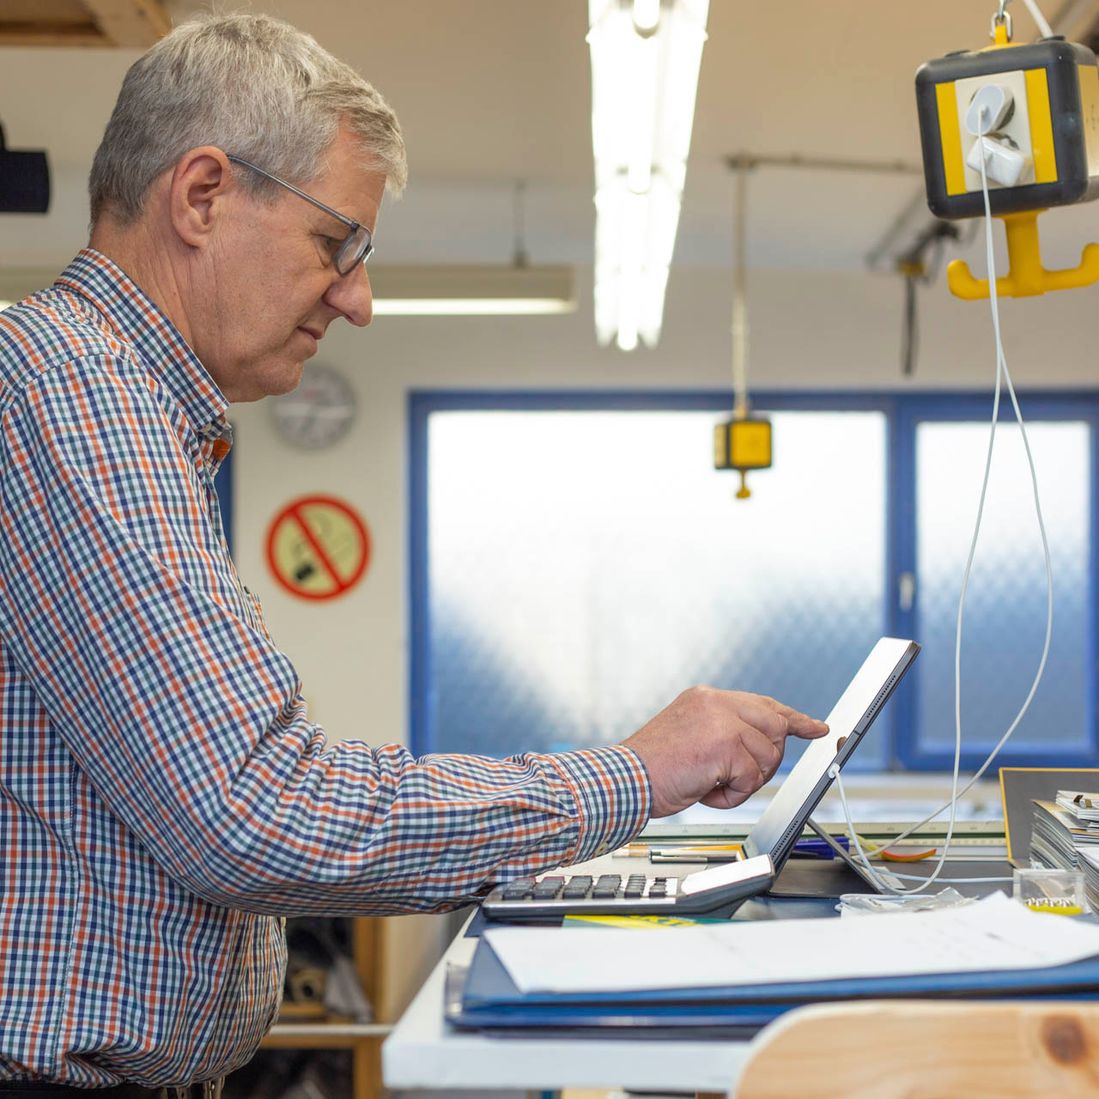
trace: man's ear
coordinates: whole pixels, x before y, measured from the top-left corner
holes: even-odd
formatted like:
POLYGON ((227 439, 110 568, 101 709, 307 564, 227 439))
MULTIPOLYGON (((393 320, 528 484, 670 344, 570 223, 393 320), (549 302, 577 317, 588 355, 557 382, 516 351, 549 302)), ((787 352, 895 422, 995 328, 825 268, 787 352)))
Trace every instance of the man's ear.
POLYGON ((203 247, 208 241, 222 208, 222 201, 236 186, 227 156, 222 149, 213 146, 192 148, 175 163, 169 183, 169 210, 173 228, 183 243, 193 247, 203 247))

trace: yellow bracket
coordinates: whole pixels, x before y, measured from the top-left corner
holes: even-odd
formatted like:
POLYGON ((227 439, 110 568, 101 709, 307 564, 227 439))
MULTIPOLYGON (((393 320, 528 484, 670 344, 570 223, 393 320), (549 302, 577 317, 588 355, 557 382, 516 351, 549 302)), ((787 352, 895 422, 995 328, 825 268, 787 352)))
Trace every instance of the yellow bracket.
MULTIPOLYGON (((1087 286, 1099 282, 1099 244, 1091 243, 1083 249, 1080 265, 1075 268, 1048 270, 1042 266, 1037 226, 1038 209, 1001 215, 1005 225, 1009 260, 1009 273, 996 279, 998 295, 1016 297, 1040 295, 1046 292, 1087 286)), ((974 278, 966 261, 954 260, 947 267, 948 288, 958 297, 967 300, 976 300, 989 297, 989 280, 974 278)))

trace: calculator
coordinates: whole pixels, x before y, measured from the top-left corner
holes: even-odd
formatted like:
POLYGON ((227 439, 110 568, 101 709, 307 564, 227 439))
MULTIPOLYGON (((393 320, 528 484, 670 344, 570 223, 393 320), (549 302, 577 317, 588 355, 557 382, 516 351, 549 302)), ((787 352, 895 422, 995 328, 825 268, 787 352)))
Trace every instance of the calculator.
POLYGON ((741 861, 726 863, 680 877, 637 873, 633 874, 572 875, 552 874, 517 879, 498 886, 482 901, 483 912, 490 919, 516 921, 578 915, 646 915, 695 914, 729 915, 744 900, 767 890, 774 881, 774 867, 769 854, 762 854, 741 861))

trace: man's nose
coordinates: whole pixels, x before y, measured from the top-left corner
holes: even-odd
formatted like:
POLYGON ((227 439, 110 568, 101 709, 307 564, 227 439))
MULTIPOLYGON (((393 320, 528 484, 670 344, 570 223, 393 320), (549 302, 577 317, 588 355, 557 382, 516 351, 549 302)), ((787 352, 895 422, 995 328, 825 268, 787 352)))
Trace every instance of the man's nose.
POLYGON ((360 327, 370 324, 372 317, 372 292, 365 264, 360 263, 352 271, 333 282, 324 296, 324 301, 339 312, 352 324, 360 327))

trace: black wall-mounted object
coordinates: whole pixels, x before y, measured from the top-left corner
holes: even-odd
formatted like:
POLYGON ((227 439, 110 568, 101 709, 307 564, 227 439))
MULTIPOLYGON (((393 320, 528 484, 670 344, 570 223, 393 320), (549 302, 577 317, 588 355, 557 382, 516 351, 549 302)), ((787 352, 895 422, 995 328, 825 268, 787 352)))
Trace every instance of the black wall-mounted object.
POLYGON ((14 151, 6 148, 2 126, 0 126, 0 213, 47 213, 50 200, 50 186, 49 169, 45 151, 14 151))

